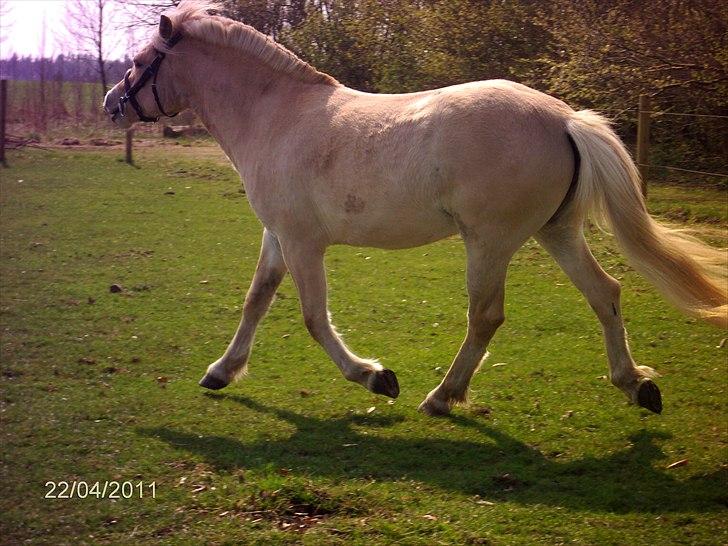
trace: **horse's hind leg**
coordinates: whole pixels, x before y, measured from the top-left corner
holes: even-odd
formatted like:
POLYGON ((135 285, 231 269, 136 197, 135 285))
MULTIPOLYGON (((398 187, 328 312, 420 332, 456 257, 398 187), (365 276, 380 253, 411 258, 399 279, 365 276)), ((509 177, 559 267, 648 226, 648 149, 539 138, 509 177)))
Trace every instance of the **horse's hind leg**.
POLYGON ((443 380, 426 398, 418 408, 430 416, 448 414, 453 404, 466 401, 470 381, 485 355, 488 343, 504 320, 504 299, 506 272, 511 253, 504 254, 502 249, 497 249, 490 245, 484 245, 477 240, 466 240, 467 260, 467 284, 469 296, 468 325, 466 336, 457 355, 443 380))
POLYGON ((324 249, 315 243, 307 243, 303 241, 286 241, 282 239, 283 252, 286 263, 299 293, 304 321, 309 333, 322 347, 339 368, 346 379, 360 384, 372 392, 395 398, 399 395, 399 387, 397 379, 393 372, 384 368, 374 360, 360 358, 351 352, 337 334, 330 321, 327 306, 327 289, 324 265, 324 249))
POLYGON ((273 234, 265 230, 263 236, 260 255, 254 276, 244 302, 242 319, 234 336, 223 356, 208 367, 206 374, 199 382, 201 386, 215 390, 223 388, 236 378, 245 373, 257 325, 267 311, 277 289, 286 273, 286 268, 278 241, 273 234))
POLYGON ((631 401, 656 413, 661 413, 662 405, 660 391, 651 379, 655 374, 651 368, 636 365, 631 356, 623 323, 620 305, 620 283, 604 272, 591 253, 584 238, 581 223, 571 223, 565 224, 559 223, 544 228, 537 234, 536 239, 554 258, 579 290, 584 294, 599 320, 603 329, 610 370, 610 376, 612 383, 623 391, 631 401))

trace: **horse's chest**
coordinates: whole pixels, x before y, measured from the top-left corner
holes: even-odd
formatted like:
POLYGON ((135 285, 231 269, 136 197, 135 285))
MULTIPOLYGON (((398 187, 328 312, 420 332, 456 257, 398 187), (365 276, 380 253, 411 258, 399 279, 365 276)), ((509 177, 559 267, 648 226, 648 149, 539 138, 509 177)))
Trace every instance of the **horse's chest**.
POLYGON ((252 180, 244 182, 247 199, 251 207, 260 220, 266 225, 272 225, 271 223, 275 218, 286 214, 286 209, 290 208, 290 204, 278 187, 274 183, 262 184, 258 181, 252 180))

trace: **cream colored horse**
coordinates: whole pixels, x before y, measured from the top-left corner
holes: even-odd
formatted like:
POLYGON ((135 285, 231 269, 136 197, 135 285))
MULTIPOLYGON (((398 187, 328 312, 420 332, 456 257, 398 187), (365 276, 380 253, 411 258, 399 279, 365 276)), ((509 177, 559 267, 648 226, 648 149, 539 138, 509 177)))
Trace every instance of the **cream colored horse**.
POLYGON ((419 409, 431 415, 448 413, 454 403, 465 401, 469 383, 504 315, 504 283, 509 260, 528 238, 536 237, 588 299, 603 327, 612 381, 635 403, 659 413, 663 405, 650 368, 636 365, 630 355, 619 302, 620 285, 596 263, 583 237, 582 226, 588 212, 611 228, 630 262, 684 311, 723 325, 726 321, 725 257, 719 252, 658 224, 647 214, 634 164, 605 119, 590 111, 575 112, 563 102, 522 85, 502 80, 476 82, 423 92, 399 95, 369 94, 352 90, 318 71, 249 26, 208 13, 206 5, 186 1, 160 20, 159 32, 134 61, 126 86, 121 81, 107 95, 104 106, 120 127, 191 107, 218 141, 241 176, 252 207, 264 226, 259 263, 245 301, 241 324, 223 356, 211 365, 199 384, 210 389, 221 389, 245 372, 255 331, 285 273, 289 271, 298 289, 305 325, 346 377, 376 393, 396 397, 400 391, 395 374, 377 362, 358 357, 345 346, 328 319, 324 253, 328 245, 343 244, 398 249, 425 244, 459 233, 467 250, 468 326, 465 340, 442 382, 429 393, 419 409), (138 103, 131 109, 130 93, 138 103))

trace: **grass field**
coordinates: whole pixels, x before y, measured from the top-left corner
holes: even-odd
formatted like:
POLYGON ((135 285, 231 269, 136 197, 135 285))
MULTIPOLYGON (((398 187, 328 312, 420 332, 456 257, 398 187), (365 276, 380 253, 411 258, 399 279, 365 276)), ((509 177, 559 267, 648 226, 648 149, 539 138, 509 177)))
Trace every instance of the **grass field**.
MULTIPOLYGON (((622 281, 624 310, 636 362, 657 368, 666 409, 660 417, 634 407, 609 383, 600 328, 584 299, 533 241, 520 250, 509 270, 506 321, 490 346, 491 355, 473 382, 472 403, 447 418, 431 419, 415 410, 446 369, 464 335, 466 303, 463 247, 457 239, 399 252, 337 247, 327 255, 333 319, 355 352, 376 357, 398 374, 403 394, 393 403, 345 381, 304 329, 294 288, 287 278, 258 334, 247 378, 213 395, 196 385, 207 365, 222 354, 238 322, 242 298, 255 266, 261 230, 231 169, 212 158, 171 149, 140 151, 137 169, 118 162, 119 151, 91 152, 19 151, 9 156, 11 168, 1 171, 1 397, 0 535, 2 543, 110 543, 503 544, 725 544, 728 540, 727 389, 725 333, 678 314, 626 265, 607 236, 592 233, 593 250, 607 270, 622 281), (156 483, 156 499, 146 484, 141 498, 119 499, 46 499, 52 481, 115 482, 156 483), (121 284, 123 292, 110 293, 110 285, 121 284)), ((723 242, 728 211, 724 190, 652 187, 650 206, 661 214, 707 227, 714 242, 723 242)))

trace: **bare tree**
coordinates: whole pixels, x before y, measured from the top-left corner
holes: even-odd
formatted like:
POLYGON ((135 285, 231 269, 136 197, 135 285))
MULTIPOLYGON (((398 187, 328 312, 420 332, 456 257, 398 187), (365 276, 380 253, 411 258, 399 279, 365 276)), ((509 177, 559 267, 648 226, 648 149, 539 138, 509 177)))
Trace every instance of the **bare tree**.
POLYGON ((180 0, 125 0, 121 5, 125 12, 127 21, 127 27, 131 29, 147 29, 156 26, 159 21, 159 15, 166 10, 179 4, 180 0))
POLYGON ((12 12, 11 5, 5 0, 0 0, 0 43, 4 43, 7 38, 6 31, 11 25, 10 16, 12 12))
MULTIPOLYGON (((219 0, 218 4, 221 14, 236 20, 241 21, 276 39, 283 29, 298 26, 306 17, 307 4, 316 5, 320 0, 315 1, 301 0, 219 0)), ((121 5, 127 16, 127 24, 129 28, 138 29, 144 29, 157 26, 160 13, 179 4, 181 0, 124 0, 121 5)))
POLYGON ((106 93, 107 87, 107 57, 112 45, 108 31, 112 0, 73 0, 68 3, 66 18, 66 31, 69 39, 77 51, 92 55, 96 60, 99 79, 102 90, 102 95, 106 93))
POLYGON ((46 90, 46 44, 47 24, 45 12, 42 17, 42 28, 40 40, 40 55, 39 59, 40 63, 39 100, 38 117, 36 119, 36 128, 40 131, 44 132, 47 128, 46 90))

